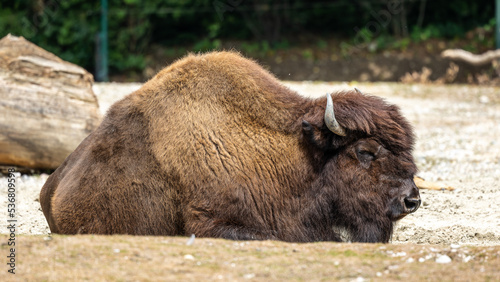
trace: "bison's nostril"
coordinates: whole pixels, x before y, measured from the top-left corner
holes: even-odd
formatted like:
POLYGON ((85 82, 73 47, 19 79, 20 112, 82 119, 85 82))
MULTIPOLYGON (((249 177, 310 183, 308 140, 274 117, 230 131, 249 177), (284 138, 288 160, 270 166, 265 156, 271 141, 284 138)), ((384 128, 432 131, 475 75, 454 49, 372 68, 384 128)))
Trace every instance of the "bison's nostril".
POLYGON ((415 212, 419 207, 421 203, 421 199, 419 198, 411 198, 407 197, 404 199, 404 203, 406 210, 406 212, 411 213, 415 212))

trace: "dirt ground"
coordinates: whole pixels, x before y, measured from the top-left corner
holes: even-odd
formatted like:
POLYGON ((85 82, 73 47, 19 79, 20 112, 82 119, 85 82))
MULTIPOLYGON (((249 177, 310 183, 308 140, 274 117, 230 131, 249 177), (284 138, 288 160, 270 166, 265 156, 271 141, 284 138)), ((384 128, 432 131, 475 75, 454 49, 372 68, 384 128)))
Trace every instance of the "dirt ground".
MULTIPOLYGON (((345 244, 325 242, 302 244, 271 241, 232 241, 217 239, 196 239, 188 246, 188 238, 178 237, 100 236, 19 236, 18 268, 16 275, 8 274, 3 266, 0 273, 1 281, 326 281, 397 281, 401 280, 416 281, 498 281, 500 274, 500 246, 483 247, 454 245, 444 246, 406 244, 402 245, 364 244, 345 244)), ((6 235, 0 235, 1 242, 6 240, 6 235)), ((6 248, 2 245, 2 255, 6 248)))
MULTIPOLYGON (((359 281, 385 279, 409 279, 407 271, 422 279, 432 279, 443 275, 451 280, 473 280, 473 273, 481 280, 500 280, 500 205, 496 202, 500 196, 500 88, 462 85, 442 85, 379 83, 348 84, 344 83, 286 82, 288 86, 306 96, 319 96, 329 92, 356 87, 366 93, 383 97, 401 107, 403 112, 414 126, 418 137, 414 155, 420 171, 418 175, 429 181, 436 181, 455 187, 453 191, 420 190, 423 203, 419 210, 398 222, 391 245, 336 244, 332 243, 302 244, 288 244, 277 242, 236 242, 220 240, 195 239, 198 247, 185 247, 186 238, 114 236, 61 236, 47 237, 49 230, 38 203, 38 194, 48 175, 22 175, 16 172, 17 186, 17 233, 19 237, 19 273, 26 273, 25 279, 33 278, 30 273, 40 273, 42 279, 92 279, 92 272, 100 273, 103 280, 115 278, 119 280, 146 280, 154 275, 170 278, 194 279, 201 277, 228 280, 302 279, 315 280, 333 278, 359 281), (106 262, 118 268, 116 276, 98 270, 102 258, 110 260, 106 262), (55 276, 49 270, 59 271, 67 269, 63 276, 55 276), (170 263, 173 268, 166 274, 164 266, 170 263), (211 253, 211 242, 219 247, 211 253), (446 261, 451 258, 451 264, 441 264, 439 260, 446 261), (208 272, 196 273, 198 268, 208 272), (128 276, 135 271, 136 276, 128 276), (42 260, 32 259, 41 256, 42 260), (139 263, 140 269, 133 263, 139 263)), ((109 84, 97 84, 94 88, 103 112, 116 100, 138 88, 141 84, 109 84)), ((2 194, 0 201, 0 233, 7 234, 7 178, 2 176, 0 182, 2 194)), ((0 236, 2 255, 7 251, 7 236, 0 236)), ((0 279, 4 274, 7 270, 1 270, 0 279)))

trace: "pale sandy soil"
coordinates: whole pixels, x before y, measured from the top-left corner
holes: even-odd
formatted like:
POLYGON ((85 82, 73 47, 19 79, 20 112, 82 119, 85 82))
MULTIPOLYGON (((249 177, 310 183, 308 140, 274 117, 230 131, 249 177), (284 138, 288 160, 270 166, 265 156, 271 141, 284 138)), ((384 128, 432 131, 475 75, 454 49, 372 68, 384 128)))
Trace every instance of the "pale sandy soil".
MULTIPOLYGON (((481 245, 500 245, 500 206, 497 202, 500 196, 500 88, 459 85, 447 86, 431 85, 365 84, 350 85, 341 83, 289 82, 288 86, 304 95, 317 96, 330 92, 357 87, 366 93, 384 97, 390 102, 399 105, 407 117, 414 125, 418 138, 414 155, 420 171, 419 175, 427 180, 444 182, 456 188, 454 191, 420 191, 424 203, 417 212, 405 218, 399 222, 393 237, 393 243, 481 245)), ((38 201, 38 194, 48 176, 47 174, 27 176, 17 173, 17 204, 18 234, 48 234, 49 230, 38 201)), ((100 104, 102 114, 116 100, 138 88, 141 84, 110 84, 97 84, 94 88, 100 104)), ((0 218, 7 219, 7 180, 4 176, 0 178, 0 218)), ((0 233, 7 234, 6 220, 1 220, 0 233)))

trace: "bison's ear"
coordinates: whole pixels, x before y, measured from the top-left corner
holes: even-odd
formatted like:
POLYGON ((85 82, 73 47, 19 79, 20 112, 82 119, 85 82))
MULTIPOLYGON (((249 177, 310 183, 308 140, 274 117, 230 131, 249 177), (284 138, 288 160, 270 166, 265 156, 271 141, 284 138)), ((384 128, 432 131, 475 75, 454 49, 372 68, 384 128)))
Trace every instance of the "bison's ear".
POLYGON ((305 120, 303 120, 302 123, 302 127, 304 139, 311 144, 323 150, 328 150, 331 146, 331 134, 328 133, 321 130, 320 127, 316 126, 305 120))

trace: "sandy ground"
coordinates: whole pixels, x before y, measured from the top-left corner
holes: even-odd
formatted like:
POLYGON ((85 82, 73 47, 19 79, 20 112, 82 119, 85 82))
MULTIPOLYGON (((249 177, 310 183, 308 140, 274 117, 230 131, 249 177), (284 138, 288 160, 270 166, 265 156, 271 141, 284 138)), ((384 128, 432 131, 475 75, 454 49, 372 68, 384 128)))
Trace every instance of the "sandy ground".
MULTIPOLYGON (((500 245, 500 205, 496 202, 500 197, 500 88, 459 85, 447 86, 429 85, 373 84, 348 85, 344 83, 288 82, 288 86, 306 96, 318 96, 330 92, 357 87, 366 93, 384 97, 390 102, 399 105, 407 117, 414 125, 418 138, 414 155, 420 171, 419 175, 427 180, 445 183, 457 189, 453 191, 439 191, 421 190, 423 204, 417 212, 401 220, 397 225, 392 242, 396 244, 411 243, 423 244, 468 245, 500 245)), ((16 197, 18 234, 48 234, 49 230, 38 201, 39 192, 47 178, 46 174, 28 176, 16 173, 17 187, 16 197)), ((140 84, 110 84, 96 84, 94 88, 100 104, 102 114, 116 100, 140 87, 140 84)), ((0 190, 2 195, 0 199, 0 233, 7 234, 7 178, 3 175, 0 179, 0 190)))

